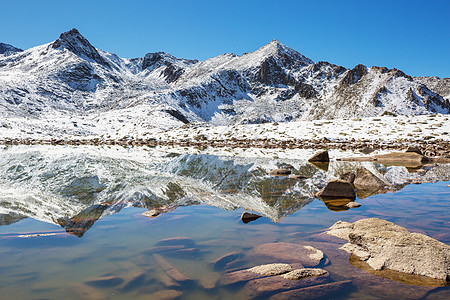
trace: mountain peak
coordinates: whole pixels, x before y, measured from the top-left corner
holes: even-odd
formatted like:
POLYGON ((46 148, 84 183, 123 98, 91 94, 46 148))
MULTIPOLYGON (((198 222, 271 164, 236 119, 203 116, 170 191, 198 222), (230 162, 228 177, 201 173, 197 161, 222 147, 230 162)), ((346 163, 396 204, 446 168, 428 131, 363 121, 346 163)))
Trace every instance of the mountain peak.
POLYGON ((88 40, 83 36, 80 33, 75 27, 69 31, 62 33, 58 39, 51 44, 51 47, 55 49, 66 49, 70 51, 76 55, 84 59, 91 60, 103 65, 109 67, 109 65, 105 60, 99 53, 96 48, 92 46, 88 40))
POLYGON ((13 54, 17 52, 21 52, 24 50, 15 47, 9 44, 1 43, 0 44, 0 54, 4 54, 8 55, 13 54))
POLYGON ((300 53, 289 47, 285 45, 278 40, 274 38, 272 41, 265 45, 260 48, 253 53, 259 56, 265 56, 263 57, 272 56, 287 56, 291 57, 305 65, 314 63, 313 61, 300 53))

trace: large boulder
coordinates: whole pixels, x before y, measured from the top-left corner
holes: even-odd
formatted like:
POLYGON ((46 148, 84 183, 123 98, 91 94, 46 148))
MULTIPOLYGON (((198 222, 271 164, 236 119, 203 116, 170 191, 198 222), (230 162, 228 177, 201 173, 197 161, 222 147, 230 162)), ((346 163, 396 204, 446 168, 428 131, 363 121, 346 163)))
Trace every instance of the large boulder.
POLYGON ((324 257, 323 252, 316 248, 309 246, 292 243, 280 242, 275 243, 268 243, 259 245, 249 251, 248 256, 255 259, 259 258, 261 259, 265 259, 272 262, 295 263, 299 263, 305 266, 317 266, 324 257))
POLYGON ((356 197, 356 194, 351 184, 348 182, 341 180, 330 180, 326 185, 317 195, 318 197, 323 198, 336 198, 353 199, 353 201, 356 197))
POLYGON ((409 274, 421 275, 443 280, 448 282, 450 279, 450 246, 425 235, 420 233, 411 233, 402 227, 390 222, 376 218, 368 218, 351 223, 340 221, 333 225, 326 234, 347 240, 348 242, 340 248, 366 262, 372 268, 376 270, 388 269, 409 274))
POLYGON ((323 151, 322 151, 318 153, 317 153, 311 157, 308 161, 311 162, 325 163, 329 163, 329 155, 327 150, 323 151))

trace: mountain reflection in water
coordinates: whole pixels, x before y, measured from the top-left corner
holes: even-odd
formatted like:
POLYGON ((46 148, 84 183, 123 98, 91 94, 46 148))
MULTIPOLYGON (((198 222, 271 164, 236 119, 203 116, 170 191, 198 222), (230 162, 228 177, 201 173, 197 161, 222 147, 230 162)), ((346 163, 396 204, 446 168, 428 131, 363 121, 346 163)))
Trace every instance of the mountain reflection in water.
MULTIPOLYGON (((288 159, 224 157, 210 155, 178 154, 159 149, 135 149, 82 147, 78 148, 37 146, 7 148, 0 152, 0 225, 9 225, 29 217, 38 220, 59 225, 69 233, 81 237, 99 219, 117 212, 126 207, 158 208, 169 205, 173 207, 199 204, 203 203, 228 210, 241 208, 258 213, 276 222, 300 209, 315 199, 315 194, 330 180, 339 178, 341 174, 354 171, 359 167, 365 167, 373 173, 384 178, 390 184, 386 190, 356 191, 359 199, 382 192, 398 190, 411 183, 433 182, 450 179, 450 165, 425 166, 421 168, 408 169, 403 166, 386 166, 370 162, 343 162, 333 161, 325 168, 319 168, 302 159, 288 159), (302 179, 272 176, 267 172, 277 168, 290 168, 293 174, 302 175, 302 179)), ((348 209, 343 203, 325 202, 328 208, 336 211, 348 209)))

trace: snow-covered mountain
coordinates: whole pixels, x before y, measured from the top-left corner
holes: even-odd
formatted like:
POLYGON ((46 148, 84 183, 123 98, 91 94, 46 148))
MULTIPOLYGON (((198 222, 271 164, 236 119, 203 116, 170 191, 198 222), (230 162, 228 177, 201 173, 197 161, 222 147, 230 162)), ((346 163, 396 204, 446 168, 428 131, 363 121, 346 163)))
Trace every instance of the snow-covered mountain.
POLYGON ((450 113, 449 95, 440 95, 448 81, 436 84, 437 78, 411 78, 399 70, 359 65, 350 70, 327 62, 315 62, 275 40, 255 51, 241 55, 224 54, 203 61, 180 59, 164 52, 150 53, 141 58, 126 59, 96 48, 76 30, 76 28, 62 34, 56 41, 23 51, 8 45, 0 44, 0 115, 4 118, 53 118, 79 115, 90 116, 98 120, 117 117, 127 110, 131 118, 130 123, 146 124, 146 130, 157 127, 167 128, 190 122, 207 122, 214 124, 257 123, 272 121, 289 121, 299 119, 318 119, 375 116, 385 113, 406 114, 450 113))

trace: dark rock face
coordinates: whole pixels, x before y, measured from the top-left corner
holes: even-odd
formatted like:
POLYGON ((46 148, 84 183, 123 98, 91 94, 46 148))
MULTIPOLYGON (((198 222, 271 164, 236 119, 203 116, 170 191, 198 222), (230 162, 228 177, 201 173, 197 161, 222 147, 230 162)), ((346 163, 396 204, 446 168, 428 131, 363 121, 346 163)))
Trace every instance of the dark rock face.
POLYGON ((356 198, 356 194, 351 184, 345 181, 339 180, 332 180, 327 183, 327 184, 317 195, 321 198, 327 199, 336 198, 352 199, 352 200, 356 198))
POLYGON ((178 111, 177 110, 169 109, 164 111, 169 114, 175 118, 186 124, 189 123, 189 120, 183 115, 178 111))
POLYGON ((348 86, 356 83, 365 75, 367 74, 367 69, 364 65, 360 64, 356 66, 351 70, 350 69, 342 80, 341 83, 348 86))
POLYGON ((316 97, 317 95, 317 93, 315 89, 310 85, 302 82, 298 82, 295 86, 295 89, 300 96, 306 98, 306 99, 310 99, 316 97))
POLYGON ((10 55, 18 52, 22 52, 23 50, 19 48, 17 48, 11 45, 3 43, 0 43, 0 54, 10 55))
POLYGON ((111 67, 107 61, 98 53, 97 49, 92 46, 87 39, 86 39, 80 34, 78 30, 75 28, 67 32, 61 34, 59 38, 51 44, 51 47, 57 49, 67 49, 78 56, 89 59, 98 63, 106 67, 111 67))
POLYGON ((264 61, 261 66, 259 71, 256 76, 256 80, 264 84, 277 86, 278 85, 294 86, 296 82, 294 78, 284 72, 283 68, 279 66, 273 57, 270 57, 264 61))
POLYGON ((310 162, 327 163, 329 162, 329 156, 328 151, 322 151, 312 156, 308 161, 310 162))

